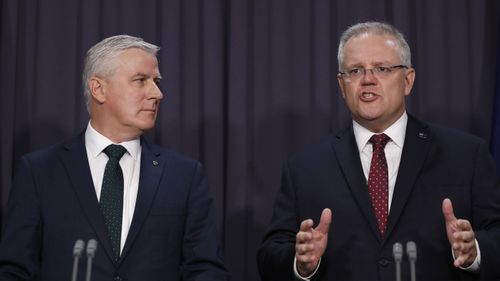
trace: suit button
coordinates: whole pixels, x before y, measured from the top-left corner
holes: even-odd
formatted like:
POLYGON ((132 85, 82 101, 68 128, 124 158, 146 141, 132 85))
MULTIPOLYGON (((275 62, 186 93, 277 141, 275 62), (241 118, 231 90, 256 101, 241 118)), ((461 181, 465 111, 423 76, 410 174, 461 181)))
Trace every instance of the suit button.
POLYGON ((381 258, 380 260, 379 258, 378 264, 383 267, 384 267, 388 266, 391 262, 391 261, 385 258, 381 258))
POLYGON ((122 281, 122 278, 119 276, 114 276, 113 279, 113 281, 122 281))

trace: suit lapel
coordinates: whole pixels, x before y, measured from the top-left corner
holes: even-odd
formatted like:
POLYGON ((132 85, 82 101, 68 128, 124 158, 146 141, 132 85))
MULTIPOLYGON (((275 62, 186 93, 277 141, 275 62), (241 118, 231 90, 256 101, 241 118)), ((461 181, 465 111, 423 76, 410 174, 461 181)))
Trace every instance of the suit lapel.
POLYGON ((120 261, 126 256, 148 215, 158 188, 161 176, 165 166, 166 166, 166 161, 165 157, 160 157, 160 150, 153 146, 148 145, 146 141, 141 137, 141 148, 142 150, 141 155, 140 176, 137 199, 132 222, 122 254, 120 261))
POLYGON ((98 239, 100 248, 104 250, 110 259, 113 260, 112 248, 109 238, 107 234, 107 230, 100 208, 95 191, 89 166, 85 145, 84 132, 80 136, 64 145, 65 150, 61 155, 61 159, 63 162, 73 186, 81 207, 85 214, 89 223, 94 230, 98 239))
POLYGON ((356 202, 357 202, 358 206, 365 217, 373 233, 380 241, 381 238, 367 187, 367 183, 363 172, 358 149, 356 143, 353 131, 352 126, 337 135, 333 142, 333 148, 337 155, 338 163, 356 202))
POLYGON ((411 116, 409 115, 405 138, 405 142, 402 154, 392 200, 388 221, 388 227, 386 237, 390 235, 400 217, 403 210, 423 166, 429 150, 432 139, 432 135, 428 132, 427 125, 421 123, 411 116))

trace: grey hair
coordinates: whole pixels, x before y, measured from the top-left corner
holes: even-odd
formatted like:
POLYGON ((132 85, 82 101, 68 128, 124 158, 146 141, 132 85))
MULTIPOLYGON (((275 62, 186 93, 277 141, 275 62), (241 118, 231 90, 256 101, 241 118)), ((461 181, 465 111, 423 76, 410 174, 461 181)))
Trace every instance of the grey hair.
POLYGON ((94 76, 107 77, 113 74, 115 70, 114 63, 111 61, 122 52, 131 48, 139 48, 155 56, 156 56, 160 48, 153 44, 146 42, 141 38, 125 35, 119 35, 115 36, 109 37, 97 43, 88 50, 84 62, 84 66, 82 78, 84 96, 86 100, 86 106, 90 113, 90 103, 91 91, 87 81, 94 76))
POLYGON ((357 37, 365 33, 379 35, 388 35, 394 37, 397 44, 399 48, 401 64, 406 66, 411 67, 411 53, 410 48, 402 33, 397 29, 393 26, 385 23, 379 22, 366 22, 360 23, 350 26, 347 30, 345 30, 341 36, 338 49, 338 57, 337 55, 339 71, 342 71, 341 67, 342 67, 344 56, 344 52, 343 54, 345 44, 352 38, 357 37))

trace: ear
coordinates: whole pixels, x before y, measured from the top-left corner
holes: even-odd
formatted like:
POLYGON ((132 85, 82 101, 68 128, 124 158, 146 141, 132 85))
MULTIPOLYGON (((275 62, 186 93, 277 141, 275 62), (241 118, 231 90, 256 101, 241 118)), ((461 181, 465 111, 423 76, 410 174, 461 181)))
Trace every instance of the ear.
POLYGON ((345 93, 344 89, 345 87, 345 82, 340 73, 339 72, 336 76, 339 86, 339 87, 341 91, 342 96, 345 100, 345 93))
POLYGON ((406 71, 405 78, 405 96, 409 96, 411 92, 412 88, 414 84, 416 73, 414 68, 410 68, 406 71))
POLYGON ((106 98, 105 93, 105 81, 98 77, 94 76, 89 79, 88 83, 91 95, 93 100, 94 100, 101 104, 105 102, 106 98))

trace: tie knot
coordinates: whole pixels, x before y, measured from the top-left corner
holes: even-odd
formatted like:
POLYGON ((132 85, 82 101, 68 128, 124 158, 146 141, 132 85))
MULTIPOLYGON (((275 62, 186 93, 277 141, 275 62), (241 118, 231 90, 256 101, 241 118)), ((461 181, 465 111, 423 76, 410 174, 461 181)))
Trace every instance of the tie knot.
POLYGON ((121 159, 121 158, 127 150, 121 145, 118 145, 112 144, 108 146, 103 150, 106 155, 110 158, 118 160, 121 159))
POLYGON ((369 142, 370 142, 373 144, 374 148, 384 148, 387 143, 389 142, 390 138, 385 134, 375 134, 370 138, 369 142))

